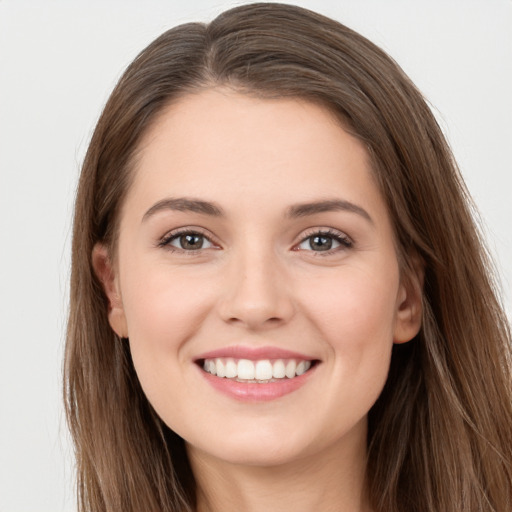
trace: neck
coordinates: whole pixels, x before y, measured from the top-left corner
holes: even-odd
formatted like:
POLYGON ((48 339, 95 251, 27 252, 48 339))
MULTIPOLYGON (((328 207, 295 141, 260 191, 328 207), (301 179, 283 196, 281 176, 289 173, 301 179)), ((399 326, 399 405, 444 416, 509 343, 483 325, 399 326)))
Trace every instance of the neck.
POLYGON ((242 509, 246 512, 260 512, 265 509, 274 512, 309 512, 313 510, 322 510, 322 512, 369 512, 365 482, 366 450, 366 437, 357 439, 357 443, 351 443, 348 450, 341 444, 337 446, 330 446, 322 452, 278 465, 266 466, 251 466, 223 461, 189 446, 188 451, 197 486, 197 512, 238 512, 242 509))

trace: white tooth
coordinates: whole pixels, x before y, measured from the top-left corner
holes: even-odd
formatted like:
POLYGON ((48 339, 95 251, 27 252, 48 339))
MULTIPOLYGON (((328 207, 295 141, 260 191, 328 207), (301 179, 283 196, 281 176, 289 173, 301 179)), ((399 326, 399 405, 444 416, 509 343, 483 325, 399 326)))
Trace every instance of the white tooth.
POLYGON ((226 360, 225 367, 225 374, 226 378, 233 378, 237 376, 237 365, 235 361, 230 358, 226 360))
POLYGON ((273 379, 274 378, 280 378, 278 379, 284 378, 286 374, 285 367, 283 360, 276 360, 273 365, 272 372, 273 379))
POLYGON ((255 380, 270 380, 272 377, 272 365, 269 360, 261 360, 256 362, 255 369, 255 380))
POLYGON ((216 365, 214 361, 215 360, 208 360, 207 363, 207 371, 213 375, 216 375, 216 365))
POLYGON ((311 366, 311 361, 306 361, 305 364, 305 371, 309 370, 311 366))
POLYGON ((295 377, 296 367, 296 362, 293 360, 291 360, 287 362, 285 370, 286 377, 291 378, 295 377))
POLYGON ((253 380, 255 377, 255 369, 254 364, 252 361, 244 359, 239 359, 237 366, 237 374, 239 379, 248 380, 253 380))
POLYGON ((306 365, 305 361, 300 361, 297 366, 296 369, 296 375, 298 376, 303 374, 306 370, 306 365))
POLYGON ((216 367, 216 375, 219 377, 225 377, 226 375, 224 362, 219 358, 218 357, 215 361, 216 367))

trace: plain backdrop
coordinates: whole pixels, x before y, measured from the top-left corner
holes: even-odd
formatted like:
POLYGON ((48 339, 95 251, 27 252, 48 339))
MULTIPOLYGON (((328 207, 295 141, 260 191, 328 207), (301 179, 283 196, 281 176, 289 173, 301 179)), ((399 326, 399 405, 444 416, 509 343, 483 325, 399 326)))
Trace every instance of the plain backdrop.
MULTIPOLYGON (((73 459, 61 403, 61 371, 68 289, 70 232, 74 192, 81 163, 97 117, 118 77, 136 54, 161 32, 177 24, 190 21, 208 21, 224 9, 244 2, 196 0, 140 1, 48 1, 0 0, 0 455, 0 512, 54 512, 75 510, 73 459)), ((298 4, 331 16, 364 34, 391 54, 412 78, 429 100, 458 160, 468 186, 482 214, 487 243, 495 257, 501 275, 507 312, 511 314, 512 252, 512 92, 512 0, 413 1, 369 0, 296 0, 298 4)))

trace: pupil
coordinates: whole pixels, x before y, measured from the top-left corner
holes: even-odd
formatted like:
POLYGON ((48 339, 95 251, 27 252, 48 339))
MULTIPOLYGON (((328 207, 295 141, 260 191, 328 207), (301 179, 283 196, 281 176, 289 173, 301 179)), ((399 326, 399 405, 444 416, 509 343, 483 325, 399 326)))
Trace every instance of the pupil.
POLYGON ((203 240, 201 235, 189 234, 186 235, 182 235, 180 238, 180 242, 181 246, 185 249, 201 249, 203 240))
POLYGON ((330 237, 322 236, 318 236, 318 235, 313 237, 310 243, 311 248, 318 251, 324 251, 329 250, 332 246, 332 240, 330 237))

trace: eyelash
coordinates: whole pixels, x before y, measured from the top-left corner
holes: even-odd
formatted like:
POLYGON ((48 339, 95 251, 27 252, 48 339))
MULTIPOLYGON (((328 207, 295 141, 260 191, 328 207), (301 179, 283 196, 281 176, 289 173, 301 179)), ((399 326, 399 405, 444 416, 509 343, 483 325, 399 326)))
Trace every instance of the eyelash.
MULTIPOLYGON (((333 254, 353 247, 353 241, 348 236, 341 232, 329 228, 327 229, 316 229, 304 236, 297 246, 299 246, 308 240, 312 240, 315 237, 322 237, 329 238, 338 243, 339 243, 339 247, 323 251, 315 251, 311 250, 307 252, 313 252, 314 257, 320 257, 329 256, 333 254)), ((300 250, 299 248, 294 250, 300 250)))
POLYGON ((192 235, 201 237, 206 240, 212 245, 216 245, 207 235, 196 229, 185 228, 175 231, 173 231, 167 234, 159 241, 157 245, 162 248, 171 252, 177 252, 184 253, 188 255, 194 255, 199 253, 203 248, 198 249, 194 249, 188 250, 175 247, 171 246, 171 242, 185 235, 192 235))
MULTIPOLYGON (((331 229, 316 229, 305 236, 301 240, 295 247, 299 246, 308 240, 314 237, 322 237, 329 238, 338 243, 339 247, 323 251, 315 251, 311 250, 307 252, 313 253, 315 257, 319 257, 328 256, 339 251, 349 249, 353 247, 353 242, 349 237, 341 232, 331 229)), ((158 242, 157 246, 162 248, 171 252, 178 252, 189 255, 194 255, 199 253, 203 248, 189 250, 172 246, 170 243, 184 235, 192 235, 201 237, 206 240, 212 245, 216 245, 207 235, 198 230, 187 228, 171 232, 166 235, 158 242)), ((297 252, 302 249, 294 248, 297 252)))

